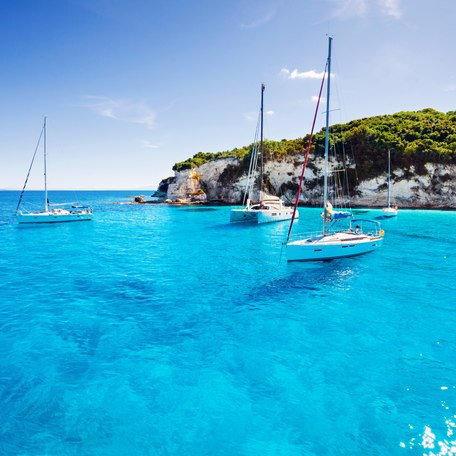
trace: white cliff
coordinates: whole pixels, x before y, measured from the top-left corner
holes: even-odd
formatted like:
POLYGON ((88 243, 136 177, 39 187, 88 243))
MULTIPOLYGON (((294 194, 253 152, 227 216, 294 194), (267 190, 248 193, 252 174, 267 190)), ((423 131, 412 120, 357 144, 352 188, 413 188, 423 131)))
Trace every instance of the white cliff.
MULTIPOLYGON (((240 204, 246 187, 248 170, 238 158, 221 158, 206 163, 193 169, 176 172, 174 177, 169 179, 166 196, 169 201, 182 202, 240 204)), ((425 167, 426 173, 417 174, 412 166, 407 172, 400 169, 392 169, 392 197, 400 207, 427 208, 447 208, 456 209, 456 166, 452 164, 442 165, 427 163, 425 167)), ((303 155, 293 155, 280 160, 268 160, 264 166, 265 182, 270 193, 282 196, 285 201, 294 202, 302 167, 303 155)), ((360 182, 353 190, 352 203, 357 206, 372 207, 385 206, 387 194, 386 181, 386 171, 377 177, 360 182)), ((306 170, 304 184, 300 199, 301 203, 307 205, 321 205, 322 185, 322 160, 312 160, 312 164, 306 170)))

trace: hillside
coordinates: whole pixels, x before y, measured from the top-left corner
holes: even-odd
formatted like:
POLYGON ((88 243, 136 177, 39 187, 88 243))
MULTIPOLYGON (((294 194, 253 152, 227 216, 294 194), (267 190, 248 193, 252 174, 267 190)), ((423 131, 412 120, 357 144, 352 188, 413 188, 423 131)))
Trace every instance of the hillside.
MULTIPOLYGON (((343 146, 355 157, 358 169, 358 175, 360 179, 375 177, 375 170, 380 171, 384 165, 385 151, 390 150, 394 153, 396 166, 401 167, 410 167, 411 163, 419 166, 427 162, 438 163, 454 162, 456 158, 456 111, 444 113, 429 108, 420 111, 412 112, 400 112, 395 114, 370 117, 352 121, 345 124, 337 124, 331 127, 331 136, 332 146, 339 147, 343 146)), ((214 160, 231 157, 242 160, 249 155, 252 145, 250 145, 228 151, 211 153, 207 152, 199 152, 191 158, 175 164, 172 170, 179 171, 193 168, 214 160)), ((308 142, 308 134, 304 138, 276 141, 265 140, 264 145, 265 160, 272 159, 279 159, 284 155, 293 155, 302 154, 308 142)), ((314 138, 312 149, 314 153, 323 153, 325 132, 323 128, 314 138)))
MULTIPOLYGON (((413 207, 456 207, 452 191, 456 184, 456 120, 456 111, 444 113, 429 108, 415 112, 399 112, 395 114, 370 117, 332 126, 330 138, 331 150, 339 151, 338 156, 353 171, 348 175, 349 185, 360 204, 379 205, 380 196, 385 188, 386 159, 387 151, 391 151, 392 178, 397 184, 396 196, 399 201, 403 199, 403 205, 413 207), (379 194, 378 203, 375 198, 365 199, 366 191, 379 194), (419 201, 428 193, 436 201, 419 201), (440 195, 445 201, 438 201, 440 195)), ((241 200, 250 158, 251 145, 227 151, 212 153, 200 152, 188 159, 174 165, 175 176, 162 181, 160 188, 170 199, 195 198, 202 201, 220 200, 228 204, 236 204, 241 200)), ((269 193, 283 195, 291 201, 296 190, 308 137, 278 141, 264 140, 265 180, 269 193)), ((324 128, 314 136, 305 184, 306 189, 301 202, 305 204, 318 204, 321 187, 322 158, 324 154, 324 128)))

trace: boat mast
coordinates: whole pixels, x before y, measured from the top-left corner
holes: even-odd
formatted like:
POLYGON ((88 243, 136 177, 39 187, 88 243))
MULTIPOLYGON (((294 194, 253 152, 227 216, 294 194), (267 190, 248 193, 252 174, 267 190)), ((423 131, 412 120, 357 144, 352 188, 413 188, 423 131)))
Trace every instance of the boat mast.
POLYGON ((259 199, 261 199, 261 192, 263 188, 263 96, 265 88, 265 86, 262 82, 261 87, 261 101, 260 116, 261 120, 260 127, 260 158, 261 156, 260 165, 260 170, 259 189, 260 193, 259 195, 259 199))
POLYGON ((388 180, 387 197, 387 207, 390 208, 390 150, 388 150, 388 180))
POLYGON ((328 166, 329 144, 329 111, 330 107, 329 103, 330 99, 330 90, 331 68, 331 48, 332 38, 333 37, 329 36, 327 68, 328 73, 327 86, 326 113, 326 121, 325 144, 325 150, 324 173, 324 196, 323 219, 323 234, 326 235, 326 210, 328 198, 328 193, 327 189, 328 181, 328 166))
POLYGON ((45 116, 44 118, 44 124, 43 128, 44 132, 44 180, 45 200, 45 212, 48 212, 48 203, 47 184, 46 161, 46 122, 47 118, 45 116))

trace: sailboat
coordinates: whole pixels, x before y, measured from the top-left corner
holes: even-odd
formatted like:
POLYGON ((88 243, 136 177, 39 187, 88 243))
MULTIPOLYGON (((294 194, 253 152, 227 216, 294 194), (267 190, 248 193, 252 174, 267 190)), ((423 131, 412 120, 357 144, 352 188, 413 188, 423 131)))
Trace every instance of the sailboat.
POLYGON ((84 206, 80 206, 75 203, 53 204, 49 204, 47 184, 47 161, 46 138, 46 130, 47 118, 45 117, 41 133, 32 160, 19 200, 16 210, 16 216, 18 223, 22 224, 29 223, 56 223, 63 222, 90 221, 92 218, 92 209, 84 206), (25 211, 19 210, 23 196, 36 154, 42 137, 43 137, 44 171, 44 211, 25 211))
POLYGON ((284 202, 278 196, 270 195, 263 191, 264 178, 263 175, 263 102, 265 87, 262 83, 261 88, 260 126, 260 142, 255 141, 252 150, 246 189, 243 201, 244 208, 240 209, 232 209, 230 213, 230 222, 251 222, 260 224, 265 223, 282 221, 291 219, 293 212, 293 208, 285 206, 284 202), (259 183, 257 192, 258 198, 255 202, 251 201, 255 192, 254 186, 257 173, 258 158, 260 158, 259 183))
MULTIPOLYGON (((324 167, 324 182, 323 227, 321 232, 308 235, 296 240, 289 240, 293 224, 293 217, 291 222, 286 243, 287 261, 320 261, 361 255, 374 251, 382 245, 384 232, 377 221, 358 219, 353 219, 351 212, 335 210, 329 200, 328 195, 328 182, 329 126, 330 98, 331 63, 331 51, 332 37, 329 38, 327 63, 324 74, 328 75, 327 85, 326 112, 325 154, 324 167), (343 228, 338 228, 339 223, 343 223, 343 228)), ((324 80, 323 78, 319 99, 320 100, 324 80)), ((295 206, 296 208, 299 197, 299 191, 295 206)), ((303 171, 302 175, 300 189, 302 184, 303 171)))
POLYGON ((398 212, 398 208, 397 205, 391 205, 391 178, 390 173, 391 175, 390 164, 390 152, 388 149, 388 169, 387 182, 388 186, 387 191, 387 207, 382 208, 383 215, 384 217, 388 217, 389 218, 397 216, 398 212))

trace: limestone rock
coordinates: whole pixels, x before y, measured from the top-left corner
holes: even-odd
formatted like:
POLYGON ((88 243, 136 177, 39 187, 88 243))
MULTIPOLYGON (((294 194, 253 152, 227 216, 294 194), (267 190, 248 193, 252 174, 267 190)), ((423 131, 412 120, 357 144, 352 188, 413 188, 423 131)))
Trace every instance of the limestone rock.
MULTIPOLYGON (((203 203, 241 204, 248 179, 248 170, 239 159, 231 157, 213 160, 193 169, 176 172, 174 177, 165 179, 167 188, 166 196, 167 200, 178 200, 189 203, 196 202, 203 203)), ((445 208, 456 209, 456 166, 452 164, 443 165, 431 163, 426 163, 424 172, 417 173, 412 165, 408 170, 392 169, 392 199, 401 207, 426 208, 445 208)), ((264 166, 264 182, 270 194, 282 196, 285 201, 294 202, 304 157, 297 155, 292 157, 288 156, 280 160, 268 160, 264 166)), ((386 204, 387 192, 387 176, 386 171, 378 177, 360 182, 357 187, 351 189, 352 206, 381 207, 386 204)), ((320 205, 322 200, 323 171, 323 159, 312 159, 312 166, 307 166, 300 202, 306 205, 320 205)), ((354 168, 354 164, 349 164, 349 168, 354 168)))

